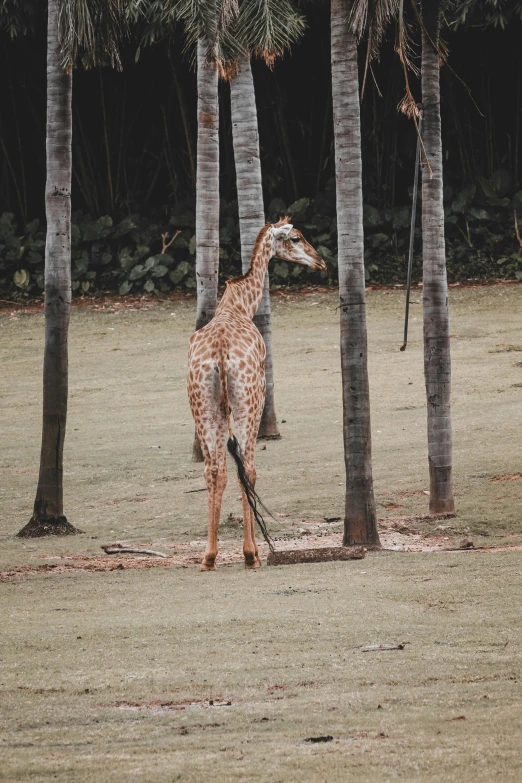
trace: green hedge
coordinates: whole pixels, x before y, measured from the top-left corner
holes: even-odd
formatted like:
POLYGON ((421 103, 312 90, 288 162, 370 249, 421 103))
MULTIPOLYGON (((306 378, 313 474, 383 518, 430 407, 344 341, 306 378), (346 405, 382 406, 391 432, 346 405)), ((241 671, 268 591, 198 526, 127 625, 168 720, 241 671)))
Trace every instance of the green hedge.
MULTIPOLYGON (((72 215, 72 288, 77 293, 115 292, 120 293, 195 291, 195 205, 193 199, 177 204, 169 215, 129 215, 115 219, 109 216, 94 218, 78 211, 72 215), (167 241, 179 230, 179 235, 163 253, 162 234, 167 234, 167 241)), ((510 198, 506 193, 508 174, 500 170, 489 180, 480 178, 457 194, 448 187, 445 192, 447 263, 449 280, 512 278, 522 279, 522 253, 514 231, 514 210, 520 214, 522 231, 522 190, 510 198)), ((314 199, 303 198, 288 206, 274 198, 268 207, 269 220, 277 220, 279 215, 288 214, 326 261, 327 272, 317 272, 276 259, 271 265, 272 286, 304 285, 314 283, 335 284, 337 280, 337 242, 334 189, 332 185, 314 199)), ((37 296, 43 291, 45 230, 37 219, 21 227, 10 212, 0 216, 0 293, 15 300, 37 296)), ((369 283, 388 284, 405 281, 411 205, 383 209, 367 204, 364 208, 366 276, 369 283)), ((220 273, 223 280, 241 271, 237 202, 222 205, 220 227, 220 273)), ((417 227, 414 279, 421 278, 421 234, 417 227)))

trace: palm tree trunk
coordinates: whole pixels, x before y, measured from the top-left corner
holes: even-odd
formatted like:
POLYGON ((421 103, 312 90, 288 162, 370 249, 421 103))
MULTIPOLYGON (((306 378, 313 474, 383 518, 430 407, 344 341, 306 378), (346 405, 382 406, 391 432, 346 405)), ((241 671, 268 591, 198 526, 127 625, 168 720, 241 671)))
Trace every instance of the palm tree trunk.
POLYGON ((29 523, 17 534, 22 537, 35 537, 53 534, 71 534, 80 532, 70 525, 63 513, 63 452, 67 411, 68 385, 68 353, 67 344, 71 297, 71 158, 72 118, 71 109, 72 75, 65 72, 61 65, 62 56, 58 38, 58 0, 48 0, 47 98, 47 138, 46 147, 47 161, 46 206, 47 229, 45 263, 45 337, 43 383, 43 420, 40 471, 33 515, 29 523))
MULTIPOLYGON (((218 102, 218 71, 206 62, 206 45, 203 39, 199 39, 197 47, 198 129, 196 191, 196 262, 197 304, 196 331, 206 325, 214 315, 217 304, 219 257, 219 125, 218 102)), ((195 436, 192 458, 194 462, 202 462, 203 458, 199 444, 195 436)))
POLYGON ((450 408, 451 374, 448 298, 445 251, 440 96, 438 43, 440 23, 440 0, 423 3, 422 62, 423 140, 432 171, 431 177, 427 167, 423 167, 422 186, 423 286, 424 356, 424 367, 427 401, 429 470, 430 474, 430 513, 437 514, 454 512, 454 502, 452 480, 452 438, 450 408))
POLYGON ((217 304, 219 253, 219 126, 218 103, 218 70, 206 63, 206 46, 204 41, 199 39, 197 49, 198 124, 197 156, 196 249, 197 305, 196 331, 206 325, 213 317, 217 304))
MULTIPOLYGON (((242 272, 248 271, 257 234, 265 222, 256 103, 254 86, 249 55, 240 58, 238 74, 230 81, 233 141, 238 197, 242 262, 242 272)), ((270 302, 269 287, 269 275, 266 273, 263 296, 257 312, 253 320, 263 337, 266 348, 265 370, 266 384, 266 394, 264 410, 259 430, 258 437, 273 439, 280 438, 275 411, 270 302)))
POLYGON ((343 545, 363 544, 378 547, 380 543, 377 527, 371 463, 371 439, 366 327, 361 142, 357 44, 346 23, 350 8, 349 0, 331 0, 331 50, 335 153, 340 311, 342 384, 343 390, 343 426, 346 480, 346 495, 343 545))

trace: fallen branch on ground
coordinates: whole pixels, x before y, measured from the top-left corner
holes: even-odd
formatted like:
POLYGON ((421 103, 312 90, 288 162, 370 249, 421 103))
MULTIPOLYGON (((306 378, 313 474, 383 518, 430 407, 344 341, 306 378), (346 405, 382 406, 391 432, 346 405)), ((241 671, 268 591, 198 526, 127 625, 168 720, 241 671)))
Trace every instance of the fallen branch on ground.
POLYGON ((406 641, 405 643, 395 644, 381 644, 362 646, 357 647, 354 649, 358 649, 362 652, 382 651, 397 650, 403 650, 408 643, 406 641))
POLYGON ((277 565, 319 562, 326 562, 340 560, 362 559, 365 555, 364 547, 360 546, 350 547, 344 547, 337 546, 333 547, 319 548, 314 549, 284 550, 269 553, 266 564, 270 566, 277 565))
POLYGON ((119 546, 121 545, 112 544, 114 545, 102 545, 101 548, 108 554, 142 554, 164 558, 168 558, 167 554, 157 551, 149 549, 129 547, 119 546))

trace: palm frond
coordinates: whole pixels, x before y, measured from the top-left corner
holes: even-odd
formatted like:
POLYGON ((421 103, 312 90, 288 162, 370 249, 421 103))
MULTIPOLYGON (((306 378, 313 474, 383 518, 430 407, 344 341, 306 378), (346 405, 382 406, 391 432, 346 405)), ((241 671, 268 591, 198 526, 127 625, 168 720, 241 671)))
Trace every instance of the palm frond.
POLYGON ((31 32, 33 32, 37 14, 37 0, 0 0, 0 31, 5 31, 12 39, 18 36, 24 36, 31 32))
POLYGON ((206 38, 212 37, 216 27, 218 11, 218 0, 166 0, 163 4, 163 16, 165 21, 170 22, 182 22, 188 35, 197 39, 202 36, 206 38))
POLYGON ((207 60, 216 67, 223 78, 229 79, 236 73, 238 57, 249 52, 261 57, 270 65, 301 37, 305 29, 304 17, 294 9, 290 0, 163 0, 163 17, 166 22, 182 22, 185 33, 185 48, 193 59, 196 42, 202 38, 207 44, 207 60))
POLYGON ((483 28, 492 27, 504 30, 512 20, 522 21, 522 0, 448 0, 448 24, 456 29, 461 26, 483 28))
POLYGON ((60 42, 63 54, 63 66, 68 71, 79 64, 86 68, 109 65, 120 69, 119 42, 128 34, 128 25, 129 9, 135 0, 58 0, 59 10, 58 18, 60 42))
POLYGON ((185 43, 184 52, 190 54, 192 65, 195 65, 195 52, 197 40, 204 39, 207 49, 207 61, 217 67, 221 75, 228 73, 239 56, 244 50, 231 32, 238 13, 238 0, 164 0, 164 21, 169 22, 179 22, 183 24, 185 35, 185 43))
POLYGON ((237 24, 234 33, 238 40, 250 51, 264 60, 271 68, 277 57, 281 56, 289 49, 292 44, 301 38, 306 28, 304 17, 294 8, 289 0, 244 0, 241 5, 237 24))

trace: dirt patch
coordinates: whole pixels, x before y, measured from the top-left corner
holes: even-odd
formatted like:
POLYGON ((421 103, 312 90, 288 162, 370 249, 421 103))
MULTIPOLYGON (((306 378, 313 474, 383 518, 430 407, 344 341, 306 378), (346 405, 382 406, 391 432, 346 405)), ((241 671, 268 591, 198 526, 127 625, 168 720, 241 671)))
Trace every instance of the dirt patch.
MULTIPOLYGON (((203 556, 205 540, 185 544, 178 542, 162 545, 164 549, 174 551, 166 557, 123 555, 83 555, 65 554, 61 555, 41 554, 37 558, 56 561, 37 565, 24 564, 17 567, 0 571, 0 582, 18 580, 41 574, 62 574, 80 572, 103 572, 146 569, 199 566, 203 556)), ((434 523, 435 518, 429 515, 414 515, 379 520, 379 533, 383 551, 391 551, 409 553, 429 553, 462 550, 470 550, 488 552, 522 550, 522 545, 486 546, 475 546, 471 539, 452 534, 449 526, 439 525, 431 532, 424 532, 414 527, 420 523, 426 522, 434 523)), ((328 522, 307 520, 307 526, 299 537, 274 538, 277 552, 333 548, 341 546, 342 534, 330 532, 327 528, 328 522)), ((217 566, 228 566, 244 562, 242 544, 235 541, 222 540, 220 544, 220 549, 217 566)), ((269 551, 266 542, 259 542, 260 558, 267 558, 269 551)), ((441 520, 455 518, 454 513, 436 518, 441 520)), ((142 543, 133 545, 145 548, 158 544, 142 543)))
POLYGON ((490 479, 494 482, 511 481, 517 481, 522 480, 522 473, 513 473, 515 474, 510 474, 495 476, 490 479))

